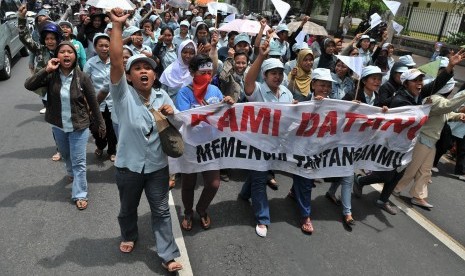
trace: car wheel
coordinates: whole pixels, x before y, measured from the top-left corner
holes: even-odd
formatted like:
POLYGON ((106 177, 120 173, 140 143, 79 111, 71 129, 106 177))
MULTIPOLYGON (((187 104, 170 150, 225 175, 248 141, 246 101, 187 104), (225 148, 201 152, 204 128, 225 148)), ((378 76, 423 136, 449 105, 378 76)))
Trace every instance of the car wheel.
POLYGON ((25 57, 29 56, 29 53, 26 47, 23 47, 20 51, 20 55, 23 57, 25 57))
POLYGON ((9 51, 6 49, 5 48, 4 55, 4 67, 1 71, 0 69, 0 79, 3 80, 9 79, 11 76, 11 59, 9 51))

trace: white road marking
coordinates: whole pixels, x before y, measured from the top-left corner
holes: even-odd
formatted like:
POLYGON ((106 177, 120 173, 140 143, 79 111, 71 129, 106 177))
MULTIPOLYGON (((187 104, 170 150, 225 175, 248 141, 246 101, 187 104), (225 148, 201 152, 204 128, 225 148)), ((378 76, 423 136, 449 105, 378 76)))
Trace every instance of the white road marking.
MULTIPOLYGON (((450 236, 443 230, 418 212, 413 208, 407 205, 401 200, 395 197, 396 196, 391 196, 389 200, 393 203, 402 211, 413 220, 435 237, 456 254, 465 261, 465 247, 456 240, 450 236)), ((381 192, 383 185, 379 184, 372 184, 371 186, 379 192, 381 192)))
POLYGON ((183 269, 178 272, 181 276, 185 275, 188 276, 193 275, 193 273, 188 254, 183 237, 181 228, 178 222, 179 221, 176 210, 173 198, 171 192, 169 192, 169 198, 170 212, 172 220, 173 235, 174 235, 176 243, 181 253, 181 257, 176 260, 183 264, 183 269))

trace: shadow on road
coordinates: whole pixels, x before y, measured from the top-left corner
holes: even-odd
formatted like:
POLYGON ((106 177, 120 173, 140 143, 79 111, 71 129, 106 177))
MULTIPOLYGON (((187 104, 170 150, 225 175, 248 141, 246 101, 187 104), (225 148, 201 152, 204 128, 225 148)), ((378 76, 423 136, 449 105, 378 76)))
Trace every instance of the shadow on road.
MULTIPOLYGON (((37 112, 43 108, 43 104, 38 103, 36 104, 19 104, 14 106, 15 109, 25 110, 37 112)), ((42 117, 44 116, 42 115, 41 115, 42 117)))
MULTIPOLYGON (((71 241, 62 252, 56 255, 45 257, 39 260, 38 264, 46 269, 57 268, 64 265, 69 262, 77 264, 80 267, 114 267, 121 263, 126 264, 132 264, 143 263, 156 275, 171 275, 161 265, 161 261, 154 250, 154 241, 151 235, 150 211, 139 217, 139 238, 134 247, 134 251, 128 254, 119 252, 120 237, 96 239, 86 238, 81 238, 71 241)), ((121 275, 135 275, 140 269, 134 268, 134 271, 121 271, 121 275)))

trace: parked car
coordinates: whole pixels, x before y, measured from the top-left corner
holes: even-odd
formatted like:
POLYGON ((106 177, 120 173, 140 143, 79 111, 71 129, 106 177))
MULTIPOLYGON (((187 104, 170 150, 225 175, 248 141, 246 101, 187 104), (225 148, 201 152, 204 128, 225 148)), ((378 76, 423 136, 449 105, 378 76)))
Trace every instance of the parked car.
POLYGON ((3 80, 10 78, 11 74, 12 58, 19 54, 22 56, 27 56, 28 52, 26 48, 19 39, 18 20, 17 12, 21 2, 17 0, 1 0, 0 3, 0 79, 3 80))

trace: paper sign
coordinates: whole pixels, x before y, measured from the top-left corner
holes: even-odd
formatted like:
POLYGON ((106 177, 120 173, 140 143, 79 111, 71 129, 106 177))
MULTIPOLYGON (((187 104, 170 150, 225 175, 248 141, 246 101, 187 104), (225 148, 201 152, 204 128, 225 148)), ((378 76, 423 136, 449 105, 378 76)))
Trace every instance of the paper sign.
POLYGON ((395 16, 401 4, 400 2, 394 1, 383 0, 384 3, 389 9, 393 14, 395 16))
POLYGON ((393 29, 398 33, 396 34, 400 34, 404 27, 396 22, 394 21, 392 21, 393 27, 393 29))
POLYGON ((281 0, 271 0, 276 10, 279 14, 281 17, 281 21, 282 23, 287 14, 290 9, 290 5, 287 3, 281 0))
POLYGON ((380 14, 375 13, 374 14, 370 16, 370 28, 373 29, 382 22, 382 20, 380 16, 378 15, 380 14))

